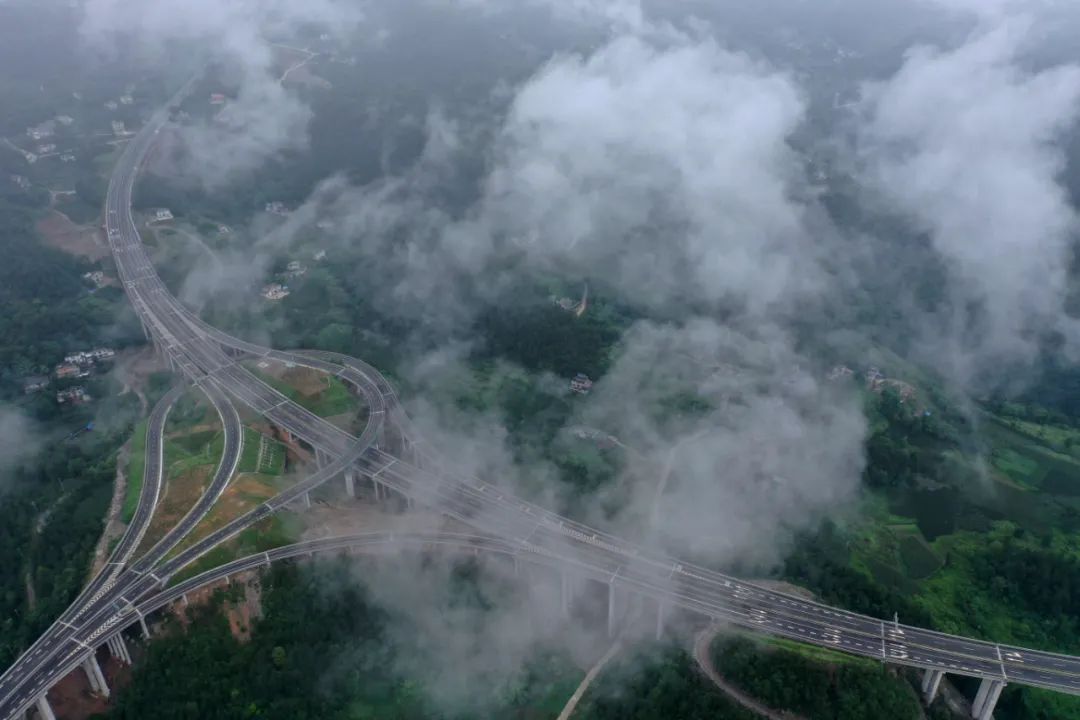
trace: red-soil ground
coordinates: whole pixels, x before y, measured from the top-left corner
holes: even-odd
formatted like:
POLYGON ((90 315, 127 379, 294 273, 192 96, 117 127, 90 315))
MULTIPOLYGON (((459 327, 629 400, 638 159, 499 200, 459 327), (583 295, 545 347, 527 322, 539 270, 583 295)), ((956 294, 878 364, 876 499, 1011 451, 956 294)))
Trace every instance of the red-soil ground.
MULTIPOLYGON (((111 701, 91 693, 88 679, 81 668, 76 668, 49 690, 48 698, 55 715, 62 720, 86 720, 93 715, 106 712, 112 705, 111 701)), ((131 668, 103 652, 99 652, 98 659, 113 697, 122 688, 127 686, 131 680, 131 668)), ((134 644, 128 642, 128 647, 135 661, 139 660, 137 649, 134 644)))

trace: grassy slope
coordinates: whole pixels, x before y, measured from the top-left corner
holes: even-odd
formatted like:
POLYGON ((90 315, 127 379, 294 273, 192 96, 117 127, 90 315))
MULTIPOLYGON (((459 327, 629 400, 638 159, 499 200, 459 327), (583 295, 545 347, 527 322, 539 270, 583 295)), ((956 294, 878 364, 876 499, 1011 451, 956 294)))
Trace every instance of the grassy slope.
POLYGON ((171 584, 175 584, 205 571, 219 566, 238 558, 296 542, 299 536, 297 521, 294 516, 276 514, 243 531, 234 539, 215 548, 201 558, 182 570, 173 577, 171 584))
POLYGON ((1076 437, 1075 430, 1036 425, 1035 423, 995 418, 986 428, 986 436, 993 446, 990 459, 994 468, 1022 488, 1030 490, 1044 490, 1051 493, 1066 496, 1080 496, 1080 463, 1073 457, 1057 450, 1063 449, 1064 438, 1076 437))
POLYGON ((224 435, 217 416, 197 391, 192 390, 182 396, 168 418, 163 448, 164 481, 167 487, 154 514, 140 550, 144 551, 163 536, 195 503, 220 460, 224 445, 224 435))
MULTIPOLYGON (((1020 526, 1033 534, 1054 532, 1045 550, 1080 557, 1080 534, 1062 527, 1062 508, 1075 507, 1080 490, 1080 462, 1066 451, 1065 442, 1077 436, 1077 430, 1023 421, 992 418, 981 425, 988 474, 973 487, 961 488, 961 502, 955 507, 958 528, 928 543, 912 518, 896 515, 883 495, 873 494, 866 504, 864 518, 852 528, 852 564, 882 584, 905 593, 930 614, 937 629, 1005 642, 1060 651, 1080 648, 1080 638, 1061 637, 1052 622, 1014 606, 975 577, 967 560, 1004 536, 1012 536, 1020 526)), ((1010 688, 1002 702, 1001 718, 1054 718, 1058 720, 1080 720, 1080 698, 1029 689, 1010 688)))
POLYGON ((261 440, 261 434, 252 428, 246 426, 243 428, 244 440, 242 452, 237 468, 237 473, 254 472, 258 471, 258 459, 261 440))
POLYGON ((127 472, 127 484, 122 513, 122 521, 129 524, 133 518, 137 508, 142 488, 145 463, 147 420, 137 423, 132 440, 127 472))
POLYGON ((251 371, 262 380, 291 400, 320 417, 330 417, 342 414, 358 408, 358 402, 341 380, 335 377, 328 377, 326 387, 319 393, 312 395, 302 393, 286 382, 261 371, 256 367, 249 367, 251 371))
POLYGON ((284 447, 278 442, 262 434, 253 428, 244 426, 244 445, 237 471, 239 473, 257 473, 276 476, 283 473, 285 457, 284 447), (260 446, 265 444, 266 449, 260 465, 260 446))

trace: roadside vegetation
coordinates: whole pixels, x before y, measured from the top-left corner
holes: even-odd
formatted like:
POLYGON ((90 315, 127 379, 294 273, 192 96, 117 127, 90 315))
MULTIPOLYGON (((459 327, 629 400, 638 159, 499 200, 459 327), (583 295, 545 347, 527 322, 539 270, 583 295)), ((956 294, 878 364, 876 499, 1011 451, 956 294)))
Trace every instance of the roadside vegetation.
POLYGON ((144 553, 163 537, 194 505, 206 489, 220 460, 224 442, 224 438, 219 419, 206 399, 198 390, 190 390, 177 401, 166 422, 163 450, 163 485, 157 506, 137 554, 144 553))
MULTIPOLYGON (((174 584, 237 559, 294 543, 300 540, 304 525, 302 519, 297 515, 284 510, 247 528, 230 540, 216 547, 177 573, 172 580, 174 584)), ((233 518, 231 514, 227 517, 216 511, 211 511, 210 515, 193 531, 192 540, 186 540, 172 554, 176 554, 233 518)), ((247 491, 245 499, 256 504, 267 499, 276 493, 268 492, 263 497, 247 491)))
MULTIPOLYGON (((270 499, 288 487, 295 479, 283 477, 287 453, 283 445, 249 426, 244 426, 244 445, 235 475, 208 513, 187 538, 173 551, 174 555, 231 521, 270 499)), ((174 578, 181 580, 239 557, 285 545, 297 540, 303 525, 299 517, 283 511, 245 530, 235 538, 216 548, 174 578)), ((218 446, 218 455, 214 461, 213 468, 221 454, 218 446)), ((204 466, 204 471, 214 472, 209 466, 204 466)))
POLYGON ((127 471, 127 482, 121 516, 122 521, 126 524, 130 523, 134 516, 138 506, 143 486, 146 460, 147 430, 148 421, 144 419, 135 425, 130 447, 127 471))

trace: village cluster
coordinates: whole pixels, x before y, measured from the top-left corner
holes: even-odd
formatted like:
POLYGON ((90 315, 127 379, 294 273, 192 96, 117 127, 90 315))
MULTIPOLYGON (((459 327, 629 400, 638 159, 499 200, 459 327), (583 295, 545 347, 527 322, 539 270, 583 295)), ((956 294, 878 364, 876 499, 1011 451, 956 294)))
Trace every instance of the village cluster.
MULTIPOLYGON (((66 114, 59 114, 26 129, 26 136, 34 145, 28 149, 8 140, 7 144, 22 155, 28 164, 33 164, 44 158, 57 157, 64 163, 73 163, 79 158, 70 150, 61 149, 55 137, 59 128, 69 128, 76 124, 76 118, 66 114)), ((128 86, 123 94, 115 100, 109 100, 104 103, 104 108, 110 112, 115 112, 122 106, 130 106, 135 103, 134 86, 128 86)), ((125 138, 131 135, 124 122, 114 119, 111 123, 112 135, 118 138, 125 138)), ((78 93, 73 93, 74 99, 81 101, 83 97, 78 93)))
MULTIPOLYGON (((909 406, 916 415, 930 416, 932 412, 924 407, 916 407, 917 391, 915 387, 905 381, 887 377, 877 366, 869 366, 862 377, 867 390, 880 395, 887 389, 895 392, 899 400, 900 404, 909 406)), ((827 375, 828 381, 835 382, 856 377, 856 372, 845 365, 836 365, 827 375)))
MULTIPOLYGON (((261 294, 264 299, 272 301, 278 301, 290 295, 291 291, 288 284, 283 282, 276 282, 265 285, 262 289, 261 294)), ((307 266, 297 259, 289 261, 283 274, 286 280, 292 280, 305 276, 308 270, 307 266)), ((321 261, 326 258, 326 251, 319 249, 312 256, 316 262, 321 261)))
MULTIPOLYGON (((89 377, 99 363, 110 361, 115 357, 115 350, 108 348, 98 348, 90 350, 73 352, 67 355, 62 362, 56 365, 53 375, 57 380, 69 380, 89 377)), ((83 386, 73 386, 57 391, 56 399, 59 404, 80 404, 90 401, 91 397, 83 386)), ((26 379, 23 384, 24 392, 30 394, 42 391, 50 385, 50 378, 45 376, 35 376, 26 379)))

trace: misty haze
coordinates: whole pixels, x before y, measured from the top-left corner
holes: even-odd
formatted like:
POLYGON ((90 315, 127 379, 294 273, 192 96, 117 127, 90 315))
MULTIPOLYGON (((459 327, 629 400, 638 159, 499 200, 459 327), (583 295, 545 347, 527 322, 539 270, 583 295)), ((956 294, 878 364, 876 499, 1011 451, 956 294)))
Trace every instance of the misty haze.
POLYGON ((0 0, 0 720, 778 720, 1080 720, 1080 49, 1080 4, 1057 0, 0 0))

